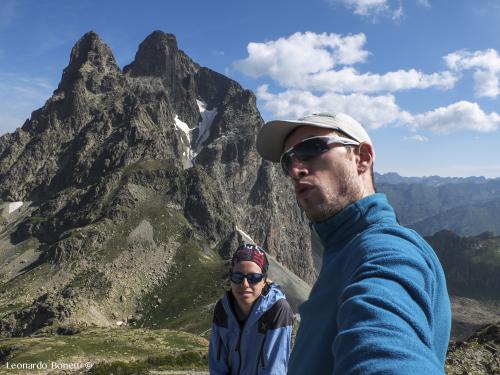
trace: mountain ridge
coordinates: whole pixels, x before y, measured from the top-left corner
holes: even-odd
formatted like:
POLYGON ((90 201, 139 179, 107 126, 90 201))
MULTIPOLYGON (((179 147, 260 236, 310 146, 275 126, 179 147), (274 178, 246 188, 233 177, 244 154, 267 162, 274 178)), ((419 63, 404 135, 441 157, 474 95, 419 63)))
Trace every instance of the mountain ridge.
POLYGON ((410 176, 400 176, 397 172, 393 172, 379 173, 375 172, 375 178, 377 182, 384 183, 392 184, 405 183, 422 183, 428 185, 437 186, 445 184, 456 183, 456 184, 465 183, 475 183, 480 184, 492 180, 496 180, 500 179, 500 177, 494 178, 489 178, 482 176, 454 177, 444 177, 437 175, 424 176, 420 177, 410 176))
POLYGON ((404 178, 391 174, 387 176, 377 175, 377 190, 386 194, 402 224, 415 229, 423 235, 431 235, 442 230, 451 230, 460 235, 474 236, 486 231, 490 231, 500 234, 500 220, 496 214, 497 209, 500 198, 500 179, 470 178, 441 178, 436 176, 428 178, 404 178))
MULTIPOLYGON (((208 324, 209 309, 224 287, 225 263, 233 248, 235 227, 242 228, 270 252, 275 259, 310 284, 315 276, 307 223, 279 169, 259 157, 255 148, 255 137, 263 122, 257 109, 255 96, 236 82, 195 63, 179 49, 173 35, 155 31, 140 44, 135 60, 121 71, 117 66, 111 50, 94 32, 86 33, 73 47, 68 65, 54 94, 20 129, 0 137, 0 199, 5 207, 0 224, 0 261, 5 264, 0 276, 0 321, 1 333, 8 335, 26 335, 65 322, 84 324, 111 325, 116 318, 141 324, 158 324, 154 320, 146 322, 142 317, 153 316, 150 312, 163 306, 168 310, 168 299, 157 304, 158 287, 182 282, 191 269, 199 270, 182 305, 191 316, 203 316, 200 324, 208 324), (203 288, 205 272, 217 274, 210 289, 203 288), (23 204, 14 212, 9 212, 13 201, 23 204), (206 290, 200 298, 195 289, 206 290)), ((184 327, 181 316, 168 314, 171 327, 184 327)), ((197 325, 187 325, 193 330, 202 329, 197 325)), ((176 298, 175 293, 167 293, 168 298, 176 298)))

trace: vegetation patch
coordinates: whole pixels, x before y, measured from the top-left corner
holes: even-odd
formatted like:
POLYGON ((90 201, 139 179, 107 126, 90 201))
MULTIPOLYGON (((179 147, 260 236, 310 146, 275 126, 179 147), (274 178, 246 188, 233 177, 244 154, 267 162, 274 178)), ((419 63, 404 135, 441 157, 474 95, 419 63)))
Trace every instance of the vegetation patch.
POLYGON ((90 295, 96 299, 101 299, 105 297, 107 292, 111 287, 111 282, 104 273, 99 271, 95 269, 88 269, 78 274, 69 284, 63 291, 63 296, 65 293, 73 293, 71 289, 77 289, 81 292, 83 292, 87 295, 90 295))
POLYGON ((107 375, 111 374, 116 375, 124 375, 137 374, 135 375, 149 374, 149 370, 207 370, 208 358, 207 353, 195 352, 190 352, 184 352, 162 356, 153 357, 149 357, 145 360, 130 362, 117 361, 110 363, 100 363, 95 365, 90 372, 90 374, 97 375, 107 375))
POLYGON ((130 212, 126 220, 122 220, 118 225, 113 227, 108 240, 103 247, 102 258, 102 262, 111 262, 130 246, 128 240, 129 235, 141 222, 145 220, 153 224, 154 230, 154 240, 157 243, 167 243, 178 237, 189 228, 189 224, 181 213, 177 210, 169 207, 169 202, 159 195, 155 195, 150 197, 144 202, 135 206, 134 210, 130 212))
POLYGON ((123 169, 123 174, 125 178, 130 176, 138 172, 152 172, 160 170, 164 170, 168 168, 176 167, 175 162, 171 160, 153 159, 144 159, 137 162, 127 166, 123 169))
POLYGON ((210 329, 214 305, 217 300, 222 297, 228 286, 226 279, 228 270, 223 259, 215 253, 207 254, 200 249, 192 240, 186 238, 179 241, 183 244, 175 256, 175 262, 168 276, 141 300, 142 312, 142 319, 138 322, 141 326, 151 328, 165 328, 176 329, 201 334, 210 329))
POLYGON ((187 333, 163 329, 154 330, 115 328, 92 328, 69 336, 65 335, 38 335, 30 337, 23 337, 0 339, 0 359, 14 363, 46 363, 50 366, 51 362, 66 363, 84 363, 88 362, 94 364, 92 374, 121 374, 148 373, 143 371, 153 369, 207 369, 208 363, 206 355, 208 348, 208 340, 187 333))

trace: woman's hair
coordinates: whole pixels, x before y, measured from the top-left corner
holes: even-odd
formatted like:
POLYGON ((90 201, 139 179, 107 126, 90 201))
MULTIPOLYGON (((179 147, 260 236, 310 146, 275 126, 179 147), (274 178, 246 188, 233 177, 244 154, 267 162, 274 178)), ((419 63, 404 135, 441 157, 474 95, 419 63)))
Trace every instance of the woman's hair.
POLYGON ((269 264, 267 257, 265 253, 262 248, 256 245, 250 244, 244 244, 239 246, 233 255, 231 262, 231 270, 238 263, 242 261, 251 261, 258 265, 261 269, 263 274, 267 275, 269 264))

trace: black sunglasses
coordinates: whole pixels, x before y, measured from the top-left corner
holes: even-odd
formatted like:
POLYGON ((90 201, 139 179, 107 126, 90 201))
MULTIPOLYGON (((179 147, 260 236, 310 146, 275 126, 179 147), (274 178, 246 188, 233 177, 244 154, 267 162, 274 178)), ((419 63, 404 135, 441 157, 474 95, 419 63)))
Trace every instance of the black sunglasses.
POLYGON ((246 274, 246 275, 240 272, 235 272, 230 274, 230 281, 236 284, 241 284, 245 278, 246 278, 249 284, 255 284, 260 282, 265 276, 264 274, 260 273, 250 273, 246 274))
POLYGON ((286 176, 288 176, 292 164, 293 158, 301 162, 305 162, 314 158, 330 150, 331 149, 330 145, 334 144, 338 144, 346 146, 357 146, 361 143, 351 139, 337 136, 318 136, 305 139, 295 145, 283 153, 280 159, 280 163, 286 176))

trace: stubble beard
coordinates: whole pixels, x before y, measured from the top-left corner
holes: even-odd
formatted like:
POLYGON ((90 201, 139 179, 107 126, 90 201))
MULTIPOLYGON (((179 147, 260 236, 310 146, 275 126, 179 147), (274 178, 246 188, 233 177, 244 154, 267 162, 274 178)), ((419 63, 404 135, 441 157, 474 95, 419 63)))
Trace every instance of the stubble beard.
POLYGON ((299 202, 309 220, 314 223, 318 223, 333 217, 341 211, 347 206, 361 199, 363 194, 361 187, 356 182, 356 177, 352 171, 344 166, 337 169, 338 181, 338 191, 336 192, 331 188, 326 191, 320 202, 299 202))

